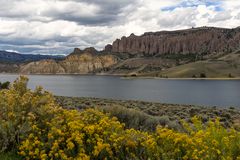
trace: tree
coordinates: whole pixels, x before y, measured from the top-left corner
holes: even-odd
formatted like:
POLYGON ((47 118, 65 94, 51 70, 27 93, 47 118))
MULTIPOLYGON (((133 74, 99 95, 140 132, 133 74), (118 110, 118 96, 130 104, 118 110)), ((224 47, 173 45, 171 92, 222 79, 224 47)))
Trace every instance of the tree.
POLYGON ((200 73, 200 78, 206 78, 207 77, 205 73, 200 73))
POLYGON ((0 89, 9 89, 10 83, 8 80, 7 82, 1 83, 0 81, 0 89))
POLYGON ((228 75, 229 78, 233 78, 234 77, 230 72, 228 75))

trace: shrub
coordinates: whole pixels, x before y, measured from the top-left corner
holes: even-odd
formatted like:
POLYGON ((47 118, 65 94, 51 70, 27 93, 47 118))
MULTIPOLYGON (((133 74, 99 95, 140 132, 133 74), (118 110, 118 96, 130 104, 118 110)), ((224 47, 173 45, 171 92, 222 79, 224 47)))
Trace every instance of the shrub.
POLYGON ((52 96, 48 93, 43 93, 41 87, 37 88, 33 93, 27 88, 27 84, 28 80, 26 77, 21 77, 15 81, 9 90, 0 90, 0 151, 3 151, 16 149, 17 146, 25 137, 31 130, 31 126, 37 121, 42 120, 38 117, 47 116, 48 114, 48 110, 46 110, 47 106, 54 108, 53 104, 54 102, 52 96))
POLYGON ((230 72, 228 75, 229 78, 234 78, 234 77, 230 72))
POLYGON ((110 118, 106 115, 93 109, 89 109, 82 112, 79 112, 75 110, 70 111, 62 110, 43 128, 36 126, 36 131, 29 136, 22 144, 20 147, 20 154, 23 155, 28 159, 59 159, 61 156, 61 159, 117 159, 205 159, 209 160, 228 159, 235 159, 240 158, 240 133, 232 129, 228 131, 220 125, 219 120, 214 122, 210 121, 206 127, 197 117, 192 118, 193 128, 185 122, 182 122, 187 132, 183 133, 159 126, 156 131, 152 133, 139 131, 134 129, 124 129, 124 125, 120 123, 114 118, 110 118))
POLYGON ((206 78, 207 77, 205 73, 200 73, 200 76, 198 77, 202 78, 206 78))
POLYGON ((1 83, 0 81, 0 89, 9 89, 10 83, 8 80, 7 82, 1 83))
POLYGON ((214 121, 209 121, 207 125, 203 125, 201 119, 196 117, 192 118, 192 125, 182 121, 185 132, 180 132, 160 126, 153 132, 146 132, 134 129, 125 129, 125 125, 114 118, 95 109, 89 109, 82 111, 64 109, 55 104, 54 100, 51 94, 44 92, 38 87, 34 92, 26 88, 27 78, 21 76, 9 89, 0 91, 0 119, 1 123, 0 138, 0 146, 2 151, 18 149, 21 156, 25 159, 83 159, 178 159, 204 159, 208 160, 229 159, 240 159, 240 132, 233 129, 225 129, 220 123, 219 118, 214 121))
POLYGON ((100 108, 103 112, 108 113, 112 116, 117 117, 120 122, 125 123, 125 126, 128 128, 132 128, 140 130, 151 130, 151 131, 155 130, 157 126, 159 123, 158 118, 147 114, 143 112, 139 111, 135 109, 131 109, 116 105, 117 106, 112 105, 114 106, 108 106, 100 107, 100 108))
POLYGON ((165 126, 172 129, 181 130, 181 125, 176 122, 174 121, 176 120, 170 120, 168 116, 167 115, 163 116, 153 116, 145 113, 141 111, 139 111, 135 109, 123 107, 119 105, 113 105, 111 106, 106 106, 100 107, 100 110, 106 113, 108 113, 112 116, 117 117, 120 122, 124 123, 126 128, 132 128, 143 131, 155 131, 158 125, 165 126))

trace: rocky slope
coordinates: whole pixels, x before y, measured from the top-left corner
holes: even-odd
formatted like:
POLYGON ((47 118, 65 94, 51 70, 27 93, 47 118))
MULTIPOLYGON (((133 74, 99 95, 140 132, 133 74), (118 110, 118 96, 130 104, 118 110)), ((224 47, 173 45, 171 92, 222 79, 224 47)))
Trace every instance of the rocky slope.
POLYGON ((0 62, 0 73, 18 73, 19 71, 20 65, 18 64, 8 63, 4 62, 0 62))
POLYGON ((124 52, 133 54, 138 55, 150 56, 154 55, 175 54, 200 54, 223 53, 232 52, 240 47, 240 28, 230 29, 219 28, 209 27, 202 27, 200 28, 196 28, 184 30, 174 31, 149 32, 139 36, 132 34, 128 37, 124 36, 120 39, 115 40, 112 45, 107 45, 105 48, 106 51, 111 52, 122 53, 124 52))
POLYGON ((117 63, 118 59, 115 56, 111 55, 98 54, 98 52, 93 48, 88 48, 84 50, 81 50, 76 48, 73 53, 72 53, 63 60, 58 61, 54 60, 45 60, 34 62, 29 63, 25 65, 22 65, 20 69, 20 73, 29 74, 85 74, 92 73, 96 72, 100 70, 102 71, 106 70, 111 66, 117 63))

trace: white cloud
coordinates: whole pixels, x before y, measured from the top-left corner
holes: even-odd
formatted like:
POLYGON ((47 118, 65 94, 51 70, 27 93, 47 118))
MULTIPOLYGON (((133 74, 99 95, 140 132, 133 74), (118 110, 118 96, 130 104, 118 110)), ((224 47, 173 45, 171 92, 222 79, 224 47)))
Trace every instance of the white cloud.
POLYGON ((185 28, 205 26, 228 27, 232 28, 240 25, 240 1, 232 0, 222 0, 218 1, 212 0, 170 0, 166 1, 158 0, 79 0, 14 0, 8 1, 4 0, 0 0, 0 49, 16 50, 25 53, 45 53, 60 54, 69 52, 75 47, 83 48, 93 46, 99 49, 103 49, 104 45, 110 43, 117 38, 133 33, 139 35, 149 31, 172 30, 185 28))
POLYGON ((5 51, 10 52, 21 53, 16 50, 5 50, 5 51))

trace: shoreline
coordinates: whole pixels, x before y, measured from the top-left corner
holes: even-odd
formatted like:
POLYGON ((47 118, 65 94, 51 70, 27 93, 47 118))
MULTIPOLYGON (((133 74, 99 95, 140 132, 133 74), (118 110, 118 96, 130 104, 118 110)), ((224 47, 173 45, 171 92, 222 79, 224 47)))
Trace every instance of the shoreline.
POLYGON ((168 80, 240 80, 240 76, 239 78, 179 78, 181 77, 177 78, 168 78, 154 77, 146 77, 142 76, 144 77, 123 77, 121 78, 130 79, 153 79, 168 80))
POLYGON ((33 74, 15 73, 0 73, 0 74, 5 75, 14 75, 35 76, 110 76, 119 77, 123 79, 151 79, 168 80, 240 80, 240 77, 232 78, 225 77, 211 78, 199 78, 183 77, 167 78, 146 76, 129 76, 125 74, 104 74, 106 73, 100 74, 93 74, 89 73, 85 74, 75 73, 66 73, 62 74, 62 73, 57 74, 59 73, 54 74, 50 73, 39 74, 37 73, 33 74))

